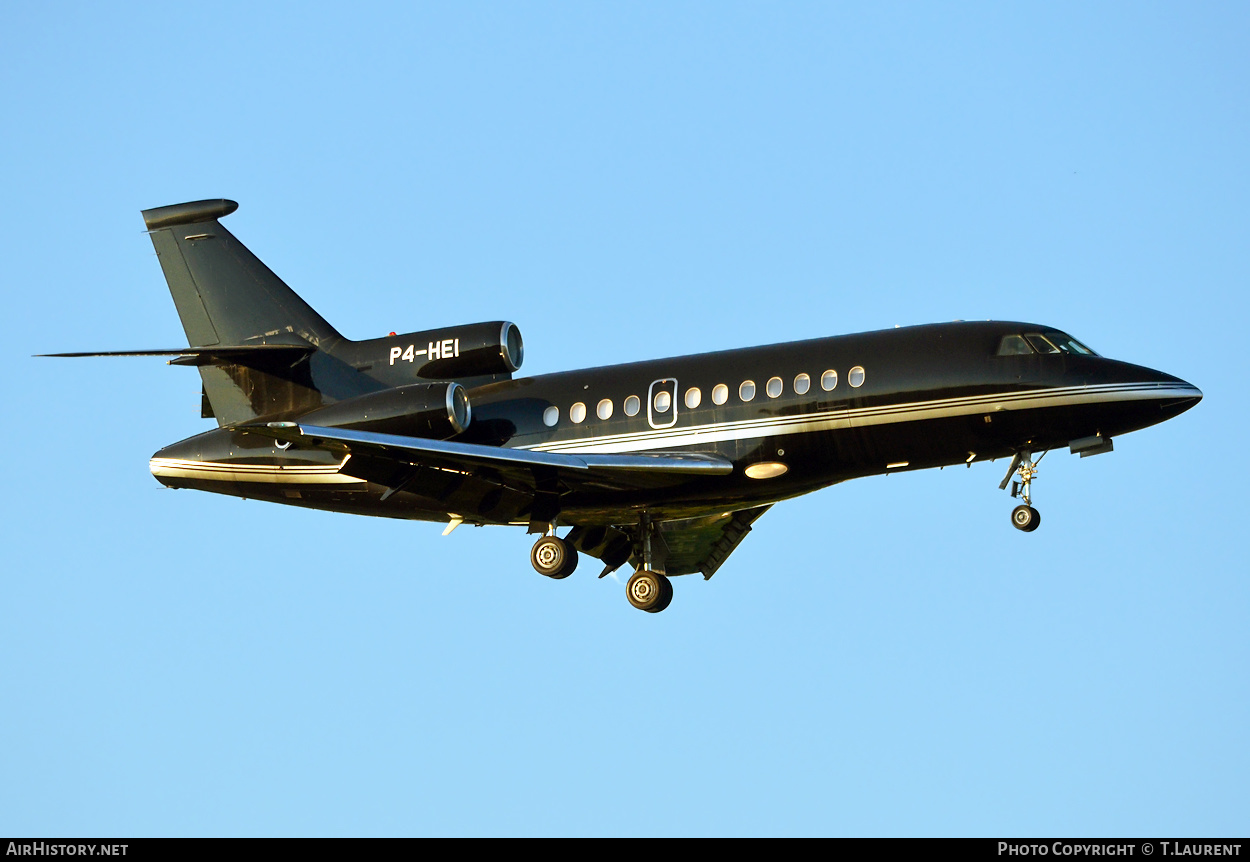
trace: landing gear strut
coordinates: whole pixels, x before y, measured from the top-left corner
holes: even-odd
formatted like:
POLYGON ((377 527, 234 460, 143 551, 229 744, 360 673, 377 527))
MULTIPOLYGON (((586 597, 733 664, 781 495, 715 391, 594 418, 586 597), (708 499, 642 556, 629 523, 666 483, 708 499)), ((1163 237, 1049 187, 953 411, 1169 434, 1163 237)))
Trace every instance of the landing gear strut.
POLYGON ((1009 480, 1012 485, 1011 497, 1023 499, 1023 505, 1018 506, 1012 511, 1011 518, 1013 526, 1024 532, 1031 532, 1037 529, 1041 521, 1040 513, 1031 505, 1031 483, 1037 476, 1039 463, 1046 453, 1044 452, 1036 461, 1032 461, 1032 452, 1028 450, 1020 450, 1015 456, 1003 480, 1000 484, 1000 488, 1005 490, 1009 480), (1012 481, 1012 474, 1019 474, 1019 480, 1012 481))
POLYGON ((566 541, 556 536, 554 532, 537 540, 531 552, 531 561, 534 568, 539 574, 555 579, 567 578, 576 569, 578 561, 577 551, 566 541))
POLYGON ((628 581, 626 591, 628 600, 633 607, 651 613, 659 613, 668 607, 672 600, 673 592, 671 583, 663 572, 664 559, 667 555, 667 548, 655 525, 645 511, 640 518, 639 535, 643 565, 628 581))
MULTIPOLYGON (((631 531, 628 540, 619 530, 614 534, 625 547, 613 546, 614 550, 601 556, 609 562, 600 578, 613 571, 630 557, 641 560, 641 567, 629 578, 626 589, 627 598, 632 606, 649 613, 657 613, 666 609, 672 601, 673 588, 664 571, 668 550, 662 534, 647 513, 642 513, 636 534, 631 531)), ((547 532, 534 543, 531 553, 531 563, 538 573, 553 579, 565 579, 576 569, 579 556, 571 541, 558 537, 555 533, 555 525, 540 521, 536 527, 547 532)), ((591 554, 599 557, 604 540, 602 536, 591 542, 592 546, 582 545, 591 554)), ((580 544, 586 540, 586 534, 576 527, 569 537, 580 544)))

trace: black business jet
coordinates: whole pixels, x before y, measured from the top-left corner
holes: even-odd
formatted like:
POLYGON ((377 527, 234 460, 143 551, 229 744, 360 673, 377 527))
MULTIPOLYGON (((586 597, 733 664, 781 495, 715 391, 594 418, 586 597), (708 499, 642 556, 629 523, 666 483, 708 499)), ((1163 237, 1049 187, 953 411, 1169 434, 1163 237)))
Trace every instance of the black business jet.
POLYGON ((158 355, 199 370, 203 384, 202 414, 220 427, 166 447, 150 458, 151 473, 165 485, 334 511, 462 525, 520 525, 539 535, 530 555, 535 570, 549 578, 567 578, 583 553, 605 564, 601 577, 626 564, 635 570, 625 590, 632 606, 652 613, 664 610, 672 599, 671 575, 713 575, 773 503, 853 478, 1003 458, 1012 459, 1000 486, 1021 501, 1010 514, 1015 528, 1030 533, 1041 523, 1030 496, 1041 455, 1065 447, 1083 457, 1112 451, 1114 437, 1176 417, 1203 398, 1198 388, 1173 376, 1100 356, 1067 333, 1045 326, 1014 322, 958 322, 897 329, 519 378, 524 346, 517 326, 500 320, 354 342, 340 335, 219 222, 239 206, 230 200, 202 200, 142 212, 191 347, 57 356, 158 355))

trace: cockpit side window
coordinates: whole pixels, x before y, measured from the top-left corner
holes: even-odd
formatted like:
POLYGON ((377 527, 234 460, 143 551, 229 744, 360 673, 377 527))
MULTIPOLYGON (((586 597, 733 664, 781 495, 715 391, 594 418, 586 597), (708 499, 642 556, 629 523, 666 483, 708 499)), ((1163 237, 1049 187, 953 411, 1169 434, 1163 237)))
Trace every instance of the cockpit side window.
POLYGON ((1025 340, 1023 336, 1015 334, 1005 336, 1001 339, 997 354, 999 356, 1024 355, 1032 354, 1034 351, 1025 340))

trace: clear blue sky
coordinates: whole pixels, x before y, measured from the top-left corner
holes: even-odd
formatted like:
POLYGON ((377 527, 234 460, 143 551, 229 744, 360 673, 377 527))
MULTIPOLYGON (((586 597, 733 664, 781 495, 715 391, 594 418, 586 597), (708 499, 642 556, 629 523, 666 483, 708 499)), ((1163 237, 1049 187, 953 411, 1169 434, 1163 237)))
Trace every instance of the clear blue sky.
POLYGON ((1245 835, 1250 827, 1245 435, 1250 10, 1242 3, 461 3, 7 4, 0 16, 0 240, 7 328, 0 437, 8 465, 0 534, 0 833, 42 835, 1245 835), (1043 462, 1035 498, 1046 522, 1031 536, 1012 530, 999 464, 854 481, 774 508, 713 580, 678 578, 672 608, 654 617, 630 609, 619 584, 585 567, 563 583, 534 574, 522 530, 464 528, 444 539, 438 526, 312 512, 159 487, 146 463, 157 448, 203 430, 196 373, 151 359, 35 360, 34 353, 186 344, 138 210, 208 196, 240 201, 227 226, 350 338, 503 317, 523 329, 527 374, 951 319, 1026 319, 1064 328, 1104 354, 1168 371, 1201 386, 1207 399, 1179 419, 1117 440, 1114 454, 1083 460, 1057 451, 1043 462))

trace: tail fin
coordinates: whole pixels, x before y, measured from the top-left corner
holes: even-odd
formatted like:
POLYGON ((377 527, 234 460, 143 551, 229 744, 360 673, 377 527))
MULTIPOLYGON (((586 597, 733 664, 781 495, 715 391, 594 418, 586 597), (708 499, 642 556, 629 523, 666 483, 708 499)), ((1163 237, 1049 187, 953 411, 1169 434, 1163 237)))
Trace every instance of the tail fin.
MULTIPOLYGON (((236 202, 220 199, 190 202, 146 210, 142 213, 191 348, 269 344, 332 349, 343 337, 238 240, 218 220, 239 208, 236 202)), ((261 417, 299 413, 320 406, 323 400, 309 367, 317 352, 303 352, 294 363, 282 352, 235 353, 235 361, 200 366, 205 394, 213 415, 222 426, 261 417)))
POLYGON ((180 204, 142 211, 144 218, 191 346, 236 345, 251 343, 310 343, 316 346, 342 337, 217 220, 235 211, 239 204, 228 200, 207 200, 180 204))

